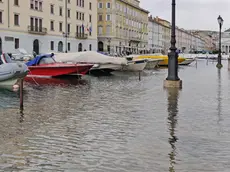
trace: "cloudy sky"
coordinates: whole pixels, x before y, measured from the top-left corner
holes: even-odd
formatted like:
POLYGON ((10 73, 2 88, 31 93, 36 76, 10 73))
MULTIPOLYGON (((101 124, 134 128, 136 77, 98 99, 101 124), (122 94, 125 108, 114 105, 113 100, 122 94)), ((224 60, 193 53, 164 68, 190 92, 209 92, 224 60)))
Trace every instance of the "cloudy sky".
MULTIPOLYGON (((229 20, 230 12, 230 0, 176 0, 176 11, 177 9, 176 18, 176 25, 179 27, 186 29, 191 29, 214 30, 218 30, 218 26, 217 19, 218 15, 221 15, 224 20, 224 21, 223 29, 227 29, 230 28, 230 18, 229 20)), ((141 2, 141 7, 142 7, 150 11, 150 13, 154 16, 158 16, 167 20, 171 22, 171 0, 140 0, 141 2)))

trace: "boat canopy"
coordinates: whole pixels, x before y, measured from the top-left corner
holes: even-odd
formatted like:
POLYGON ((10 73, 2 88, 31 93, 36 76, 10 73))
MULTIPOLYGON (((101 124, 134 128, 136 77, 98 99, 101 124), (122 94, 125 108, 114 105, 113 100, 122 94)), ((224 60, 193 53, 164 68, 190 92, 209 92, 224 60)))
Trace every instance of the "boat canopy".
POLYGON ((115 57, 107 56, 97 52, 93 51, 84 51, 84 52, 66 53, 58 53, 54 55, 54 56, 55 61, 62 62, 66 62, 81 63, 85 63, 102 64, 112 64, 125 65, 127 64, 127 60, 125 58, 115 57))
POLYGON ((33 66, 38 65, 40 61, 42 58, 47 58, 52 57, 55 55, 52 53, 48 54, 37 55, 34 59, 33 59, 25 64, 28 66, 33 66))

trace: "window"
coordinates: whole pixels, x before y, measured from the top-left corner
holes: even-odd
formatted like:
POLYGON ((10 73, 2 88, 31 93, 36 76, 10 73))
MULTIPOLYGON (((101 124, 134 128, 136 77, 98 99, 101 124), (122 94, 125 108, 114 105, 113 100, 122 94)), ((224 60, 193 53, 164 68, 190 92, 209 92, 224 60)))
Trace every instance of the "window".
POLYGON ((54 50, 54 41, 51 41, 50 44, 50 49, 53 50, 54 50))
POLYGON ((54 5, 51 4, 50 6, 50 10, 51 14, 54 14, 54 5))
POLYGON ((98 8, 103 8, 103 3, 100 2, 98 5, 98 8))
POLYGON ((62 26, 63 26, 61 21, 59 24, 59 31, 62 32, 63 31, 62 26))
POLYGON ((89 21, 91 24, 92 20, 92 15, 89 15, 89 21))
POLYGON ((77 21, 79 18, 79 14, 80 13, 76 12, 76 17, 77 21))
POLYGON ((77 7, 79 4, 79 0, 75 0, 77 1, 77 7))
POLYGON ((98 34, 101 35, 102 35, 103 31, 103 27, 102 26, 98 26, 98 34))
POLYGON ((42 2, 39 2, 39 10, 42 11, 42 2))
POLYGON ((2 11, 0 11, 0 23, 3 23, 3 20, 1 19, 3 19, 2 15, 2 11))
POLYGON ((89 51, 93 50, 92 49, 92 45, 90 43, 89 45, 89 51))
POLYGON ((50 21, 50 30, 53 31, 54 31, 54 21, 50 21))
POLYGON ((70 9, 69 8, 67 12, 68 14, 67 15, 69 19, 70 17, 70 9))
POLYGON ((35 10, 38 10, 38 1, 35 1, 35 10))
POLYGON ((15 49, 18 49, 19 47, 19 39, 17 38, 15 38, 15 49))
POLYGON ((82 6, 84 9, 84 0, 82 0, 82 6))
POLYGON ((103 18, 101 14, 99 15, 99 19, 97 20, 102 21, 103 19, 103 18))
POLYGON ((109 35, 110 35, 111 30, 111 26, 106 26, 106 34, 109 35))
POLYGON ((107 8, 110 8, 111 5, 109 1, 107 4, 107 8))
POLYGON ((84 20, 84 13, 82 13, 82 20, 84 20))
POLYGON ((71 47, 70 43, 68 43, 68 51, 70 51, 71 47))
POLYGON ((19 6, 19 0, 14 0, 14 5, 19 6))
POLYGON ((70 0, 68 0, 69 5, 70 4, 70 0))
POLYGON ((19 15, 18 14, 14 14, 14 25, 19 26, 19 15))
POLYGON ((62 7, 59 7, 59 15, 62 16, 63 14, 62 7))
POLYGON ((110 15, 108 13, 106 16, 106 21, 110 21, 111 19, 110 15))
POLYGON ((89 2, 89 10, 92 10, 92 4, 93 3, 89 2))
POLYGON ((68 33, 70 33, 70 23, 69 25, 68 23, 67 28, 68 33))

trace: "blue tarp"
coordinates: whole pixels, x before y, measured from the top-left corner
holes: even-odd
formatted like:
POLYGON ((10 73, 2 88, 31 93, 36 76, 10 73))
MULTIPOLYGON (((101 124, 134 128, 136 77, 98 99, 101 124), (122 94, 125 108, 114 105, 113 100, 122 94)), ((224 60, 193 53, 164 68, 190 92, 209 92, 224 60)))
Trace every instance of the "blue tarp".
POLYGON ((33 59, 25 64, 28 66, 33 66, 38 65, 38 64, 42 58, 51 57, 55 56, 54 55, 53 53, 49 54, 46 54, 38 55, 33 59))

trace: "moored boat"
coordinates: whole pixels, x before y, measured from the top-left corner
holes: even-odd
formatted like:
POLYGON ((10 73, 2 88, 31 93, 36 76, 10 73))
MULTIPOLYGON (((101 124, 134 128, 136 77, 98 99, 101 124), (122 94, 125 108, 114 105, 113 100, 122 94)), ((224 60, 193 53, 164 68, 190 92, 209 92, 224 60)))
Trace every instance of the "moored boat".
POLYGON ((56 53, 54 59, 59 62, 78 64, 81 63, 90 63, 95 65, 89 70, 89 74, 96 75, 110 75, 112 71, 121 70, 122 68, 122 66, 127 65, 127 60, 124 58, 116 57, 112 57, 108 56, 92 51, 84 51, 86 52, 67 53, 56 53))
POLYGON ((133 59, 131 60, 127 60, 127 65, 124 65, 121 70, 124 71, 138 72, 143 71, 147 64, 147 60, 143 59, 133 59))
MULTIPOLYGON (((166 55, 159 54, 155 53, 157 54, 142 54, 138 55, 137 59, 160 59, 164 60, 158 63, 160 64, 157 65, 162 66, 168 66, 168 56, 166 55)), ((178 57, 178 64, 186 60, 184 59, 186 58, 180 57, 178 57)))
POLYGON ((35 58, 25 64, 27 65, 29 69, 29 73, 27 77, 59 77, 69 75, 80 75, 78 76, 84 75, 92 68, 93 64, 68 64, 56 62, 53 57, 54 55, 52 52, 51 54, 47 54, 41 55, 36 56, 35 58))
POLYGON ((28 71, 28 67, 23 63, 17 62, 13 62, 7 53, 2 53, 0 57, 0 87, 14 88, 12 87, 17 84, 19 80, 24 78, 27 75, 28 71))

